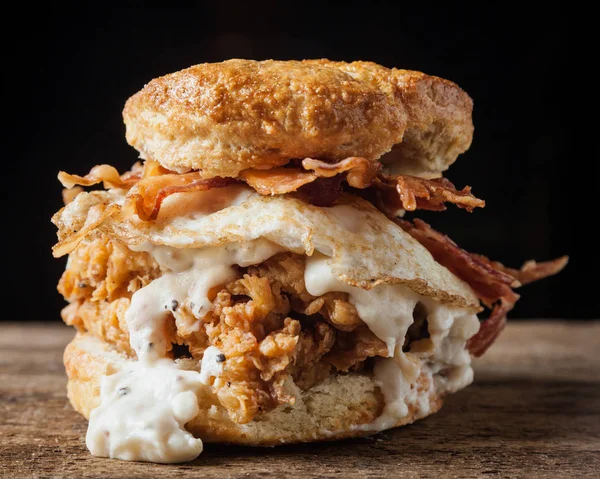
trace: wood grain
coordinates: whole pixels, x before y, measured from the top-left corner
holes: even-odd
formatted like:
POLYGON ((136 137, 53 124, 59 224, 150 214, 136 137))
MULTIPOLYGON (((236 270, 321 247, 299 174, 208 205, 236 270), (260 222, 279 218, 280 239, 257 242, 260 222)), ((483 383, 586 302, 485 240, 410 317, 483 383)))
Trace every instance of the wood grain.
POLYGON ((257 448, 205 445, 205 452, 193 463, 174 465, 135 463, 92 457, 85 446, 86 421, 71 408, 66 398, 62 351, 74 331, 60 324, 53 325, 0 323, 0 474, 4 477, 298 477, 338 478, 363 477, 563 477, 597 477, 600 470, 600 322, 552 321, 512 322, 496 344, 476 364, 475 384, 447 399, 440 412, 415 424, 362 439, 304 445, 257 448))

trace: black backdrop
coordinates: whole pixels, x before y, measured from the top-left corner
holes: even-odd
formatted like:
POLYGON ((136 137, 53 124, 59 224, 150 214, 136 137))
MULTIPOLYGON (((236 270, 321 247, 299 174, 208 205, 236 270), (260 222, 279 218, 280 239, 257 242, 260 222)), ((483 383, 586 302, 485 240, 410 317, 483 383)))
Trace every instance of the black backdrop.
POLYGON ((486 208, 470 214, 452 207, 446 212, 420 215, 436 228, 448 234, 464 247, 515 267, 528 258, 543 260, 569 253, 572 261, 561 275, 524 287, 512 317, 589 318, 600 316, 596 286, 587 276, 598 267, 595 242, 574 217, 594 189, 595 161, 591 153, 583 157, 574 154, 573 84, 567 73, 571 67, 571 26, 562 12, 548 8, 528 14, 514 8, 496 9, 419 8, 399 2, 345 3, 343 7, 329 3, 310 5, 268 1, 244 2, 231 1, 209 4, 188 2, 177 7, 142 7, 142 2, 117 8, 98 2, 78 6, 49 3, 36 8, 33 16, 24 4, 13 18, 18 28, 9 53, 16 59, 11 68, 4 70, 4 101, 14 105, 4 165, 8 167, 4 182, 5 236, 11 246, 4 248, 8 282, 3 291, 13 308, 6 308, 2 320, 58 320, 63 301, 54 288, 66 261, 52 258, 50 249, 55 240, 55 229, 49 219, 61 206, 61 187, 55 176, 61 170, 84 175, 94 164, 109 163, 124 171, 136 161, 137 153, 125 141, 121 112, 125 100, 152 78, 197 63, 223 60, 228 58, 279 59, 328 58, 334 60, 370 60, 391 67, 419 70, 455 81, 474 98, 475 137, 472 146, 445 175, 458 186, 471 185, 475 194, 488 202, 486 208), (574 195, 569 193, 578 178, 591 181, 574 195))

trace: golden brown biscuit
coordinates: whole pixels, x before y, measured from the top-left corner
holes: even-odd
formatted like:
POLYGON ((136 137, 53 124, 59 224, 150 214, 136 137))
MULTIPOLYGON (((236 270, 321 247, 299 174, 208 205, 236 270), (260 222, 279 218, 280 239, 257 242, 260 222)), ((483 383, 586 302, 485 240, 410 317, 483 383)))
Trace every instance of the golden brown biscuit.
MULTIPOLYGON (((356 427, 369 423, 379 416, 385 404, 384 399, 373 379, 372 375, 352 373, 333 377, 301 394, 293 406, 283 406, 263 414, 246 424, 239 424, 231 420, 226 410, 208 387, 201 388, 198 393, 199 414, 185 428, 205 442, 221 442, 246 445, 259 446, 338 439, 376 433, 356 427)), ((73 407, 89 420, 90 412, 100 404, 100 380, 102 376, 113 374, 131 362, 125 356, 110 350, 107 344, 85 333, 78 333, 65 350, 64 361, 68 378, 68 397, 73 407)), ((418 394, 420 398, 420 407, 409 405, 409 413, 394 425, 394 427, 409 424, 439 410, 442 405, 442 397, 431 389, 431 383, 423 379, 418 381, 418 394), (429 403, 429 407, 423 407, 423 401, 429 403)), ((180 360, 185 369, 197 370, 198 363, 191 360, 180 360)))
POLYGON ((394 152, 383 160, 392 172, 431 177, 438 176, 454 162, 457 156, 470 146, 473 131, 471 98, 453 82, 414 71, 391 69, 369 62, 344 63, 325 60, 290 61, 260 61, 233 59, 224 62, 201 64, 154 79, 127 101, 123 112, 127 141, 139 151, 142 158, 157 160, 165 167, 176 170, 203 170, 207 176, 238 176, 240 171, 250 168, 266 169, 286 164, 290 159, 308 157, 326 160, 338 160, 351 156, 363 156, 370 160, 379 159, 394 148, 394 152))

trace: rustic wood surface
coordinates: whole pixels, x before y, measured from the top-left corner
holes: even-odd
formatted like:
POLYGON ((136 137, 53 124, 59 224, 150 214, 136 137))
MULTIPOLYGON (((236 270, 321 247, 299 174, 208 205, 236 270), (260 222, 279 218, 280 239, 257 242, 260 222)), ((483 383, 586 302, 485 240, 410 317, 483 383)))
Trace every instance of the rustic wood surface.
POLYGON ((278 477, 436 477, 600 477, 600 322, 513 321, 500 339, 476 365, 475 383, 447 399, 440 412, 415 424, 362 439, 319 444, 258 448, 205 445, 205 452, 194 462, 180 465, 133 463, 90 456, 85 446, 86 421, 73 411, 66 398, 62 350, 74 332, 61 324, 0 324, 0 477, 278 477))

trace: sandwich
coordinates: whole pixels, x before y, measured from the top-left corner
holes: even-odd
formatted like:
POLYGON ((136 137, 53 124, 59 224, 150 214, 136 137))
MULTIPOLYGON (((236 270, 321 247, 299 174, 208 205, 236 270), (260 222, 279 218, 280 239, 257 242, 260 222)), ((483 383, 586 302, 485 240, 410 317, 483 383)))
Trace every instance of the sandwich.
POLYGON ((69 403, 89 421, 85 444, 94 456, 164 463, 191 461, 201 453, 205 442, 263 446, 364 436, 411 423, 439 411, 444 398, 473 382, 472 358, 482 355, 504 328, 507 315, 519 298, 514 288, 559 272, 567 264, 567 256, 540 263, 530 260, 517 270, 465 250, 418 217, 419 210, 442 211, 450 205, 470 212, 485 205, 467 186, 460 189, 442 175, 473 140, 472 98, 453 82, 416 71, 390 69, 370 62, 298 61, 256 61, 235 59, 217 63, 199 64, 152 80, 126 101, 123 112, 127 142, 139 152, 139 160, 123 173, 109 164, 98 165, 83 176, 60 171, 64 205, 52 218, 59 236, 52 255, 69 257, 57 288, 68 303, 60 315, 77 332, 64 353, 69 403))

